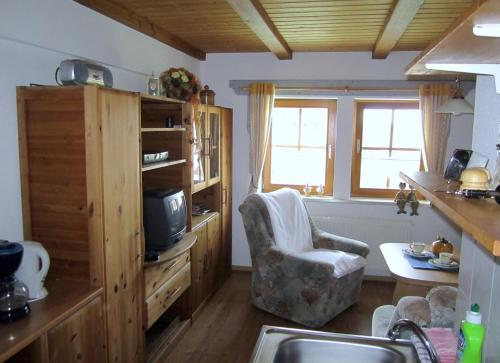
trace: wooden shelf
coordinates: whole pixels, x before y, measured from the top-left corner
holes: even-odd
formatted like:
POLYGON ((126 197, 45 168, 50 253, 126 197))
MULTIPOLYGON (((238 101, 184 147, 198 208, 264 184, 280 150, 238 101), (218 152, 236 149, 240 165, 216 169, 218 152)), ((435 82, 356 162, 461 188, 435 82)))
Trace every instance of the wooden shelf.
POLYGON ((469 234, 490 253, 495 256, 500 256, 500 206, 492 199, 468 199, 451 194, 447 194, 441 191, 446 190, 446 181, 442 176, 424 172, 418 172, 409 174, 405 174, 401 172, 400 177, 406 182, 417 190, 437 208, 456 224, 465 232, 469 234))
POLYGON ((144 103, 174 103, 183 104, 186 102, 181 100, 166 97, 158 96, 154 96, 146 94, 141 94, 141 102, 144 103))
POLYGON ((163 168, 175 165, 182 164, 186 162, 186 159, 182 159, 178 160, 175 160, 163 162, 160 162, 151 164, 147 164, 147 165, 142 167, 142 170, 143 172, 156 169, 163 168))
POLYGON ((194 230, 207 221, 219 214, 218 212, 209 212, 205 214, 200 216, 192 216, 192 230, 194 230))
POLYGON ((177 243, 172 247, 160 254, 159 260, 155 261, 146 261, 144 264, 145 267, 156 264, 166 261, 170 260, 180 255, 191 248, 197 240, 197 235, 191 232, 187 232, 184 236, 182 240, 177 243))
POLYGON ((30 303, 31 312, 29 316, 20 319, 12 323, 0 325, 0 362, 4 361, 32 343, 45 333, 59 324, 102 293, 102 288, 94 287, 90 287, 88 283, 80 282, 72 280, 61 280, 57 280, 49 281, 47 285, 48 294, 46 298, 30 303))
MULTIPOLYGON (((500 63, 500 39, 496 38, 475 36, 472 31, 474 24, 485 24, 500 23, 500 3, 496 0, 490 0, 481 2, 475 2, 466 13, 459 17, 455 23, 440 37, 436 41, 432 43, 409 64, 406 69, 406 75, 410 76, 441 75, 448 73, 444 71, 426 69, 426 63, 463 65, 472 64, 496 64, 500 63)), ((467 70, 457 68, 456 71, 461 72, 467 72, 467 70)), ((454 73, 451 77, 457 77, 454 73)))
POLYGON ((141 132, 177 132, 186 131, 186 128, 141 128, 141 132))

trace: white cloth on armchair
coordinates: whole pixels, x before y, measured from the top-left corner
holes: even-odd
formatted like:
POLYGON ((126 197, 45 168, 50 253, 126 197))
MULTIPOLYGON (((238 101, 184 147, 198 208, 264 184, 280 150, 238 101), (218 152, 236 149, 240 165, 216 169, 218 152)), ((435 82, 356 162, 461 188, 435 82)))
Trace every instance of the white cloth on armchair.
POLYGON ((268 209, 275 240, 277 247, 290 253, 299 255, 303 258, 315 262, 324 262, 335 266, 334 271, 334 276, 339 278, 363 267, 367 264, 366 259, 358 255, 337 250, 315 249, 313 245, 311 228, 309 220, 309 216, 301 199, 300 194, 296 190, 288 188, 283 188, 273 192, 257 194, 263 201, 268 209))

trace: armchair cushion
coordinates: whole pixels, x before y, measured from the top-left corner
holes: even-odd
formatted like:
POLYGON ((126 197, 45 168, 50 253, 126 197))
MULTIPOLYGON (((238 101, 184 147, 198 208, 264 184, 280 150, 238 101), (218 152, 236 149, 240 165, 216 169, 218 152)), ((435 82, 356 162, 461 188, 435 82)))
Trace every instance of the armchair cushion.
POLYGON ((338 278, 357 270, 366 266, 366 259, 358 255, 337 250, 317 249, 312 250, 301 253, 302 258, 309 260, 312 262, 322 262, 330 264, 335 267, 333 275, 338 278))

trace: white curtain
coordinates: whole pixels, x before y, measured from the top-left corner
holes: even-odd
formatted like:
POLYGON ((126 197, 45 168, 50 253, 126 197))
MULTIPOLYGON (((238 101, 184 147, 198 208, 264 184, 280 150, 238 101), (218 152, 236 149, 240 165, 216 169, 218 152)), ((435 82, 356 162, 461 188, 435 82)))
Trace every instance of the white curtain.
POLYGON ((274 104, 275 90, 274 84, 270 83, 251 83, 249 91, 249 121, 250 143, 250 169, 251 177, 249 189, 249 193, 257 192, 261 190, 261 182, 264 163, 266 154, 267 146, 269 140, 271 125, 271 117, 274 104))
POLYGON ((450 84, 423 84, 419 86, 420 106, 422 120, 423 142, 424 140, 423 155, 425 170, 437 174, 442 174, 443 170, 445 154, 450 126, 450 114, 436 113, 437 109, 450 98, 451 88, 450 84))

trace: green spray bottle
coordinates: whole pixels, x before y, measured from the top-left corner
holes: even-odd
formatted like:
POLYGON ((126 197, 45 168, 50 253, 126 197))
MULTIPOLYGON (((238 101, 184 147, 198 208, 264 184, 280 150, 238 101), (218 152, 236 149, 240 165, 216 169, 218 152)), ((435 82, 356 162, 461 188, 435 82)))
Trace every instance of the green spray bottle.
POLYGON ((478 304, 472 304, 470 311, 466 311, 466 319, 461 322, 460 333, 458 338, 457 357, 457 363, 481 363, 482 353, 482 349, 485 331, 484 327, 481 323, 482 316, 481 315, 478 304))

